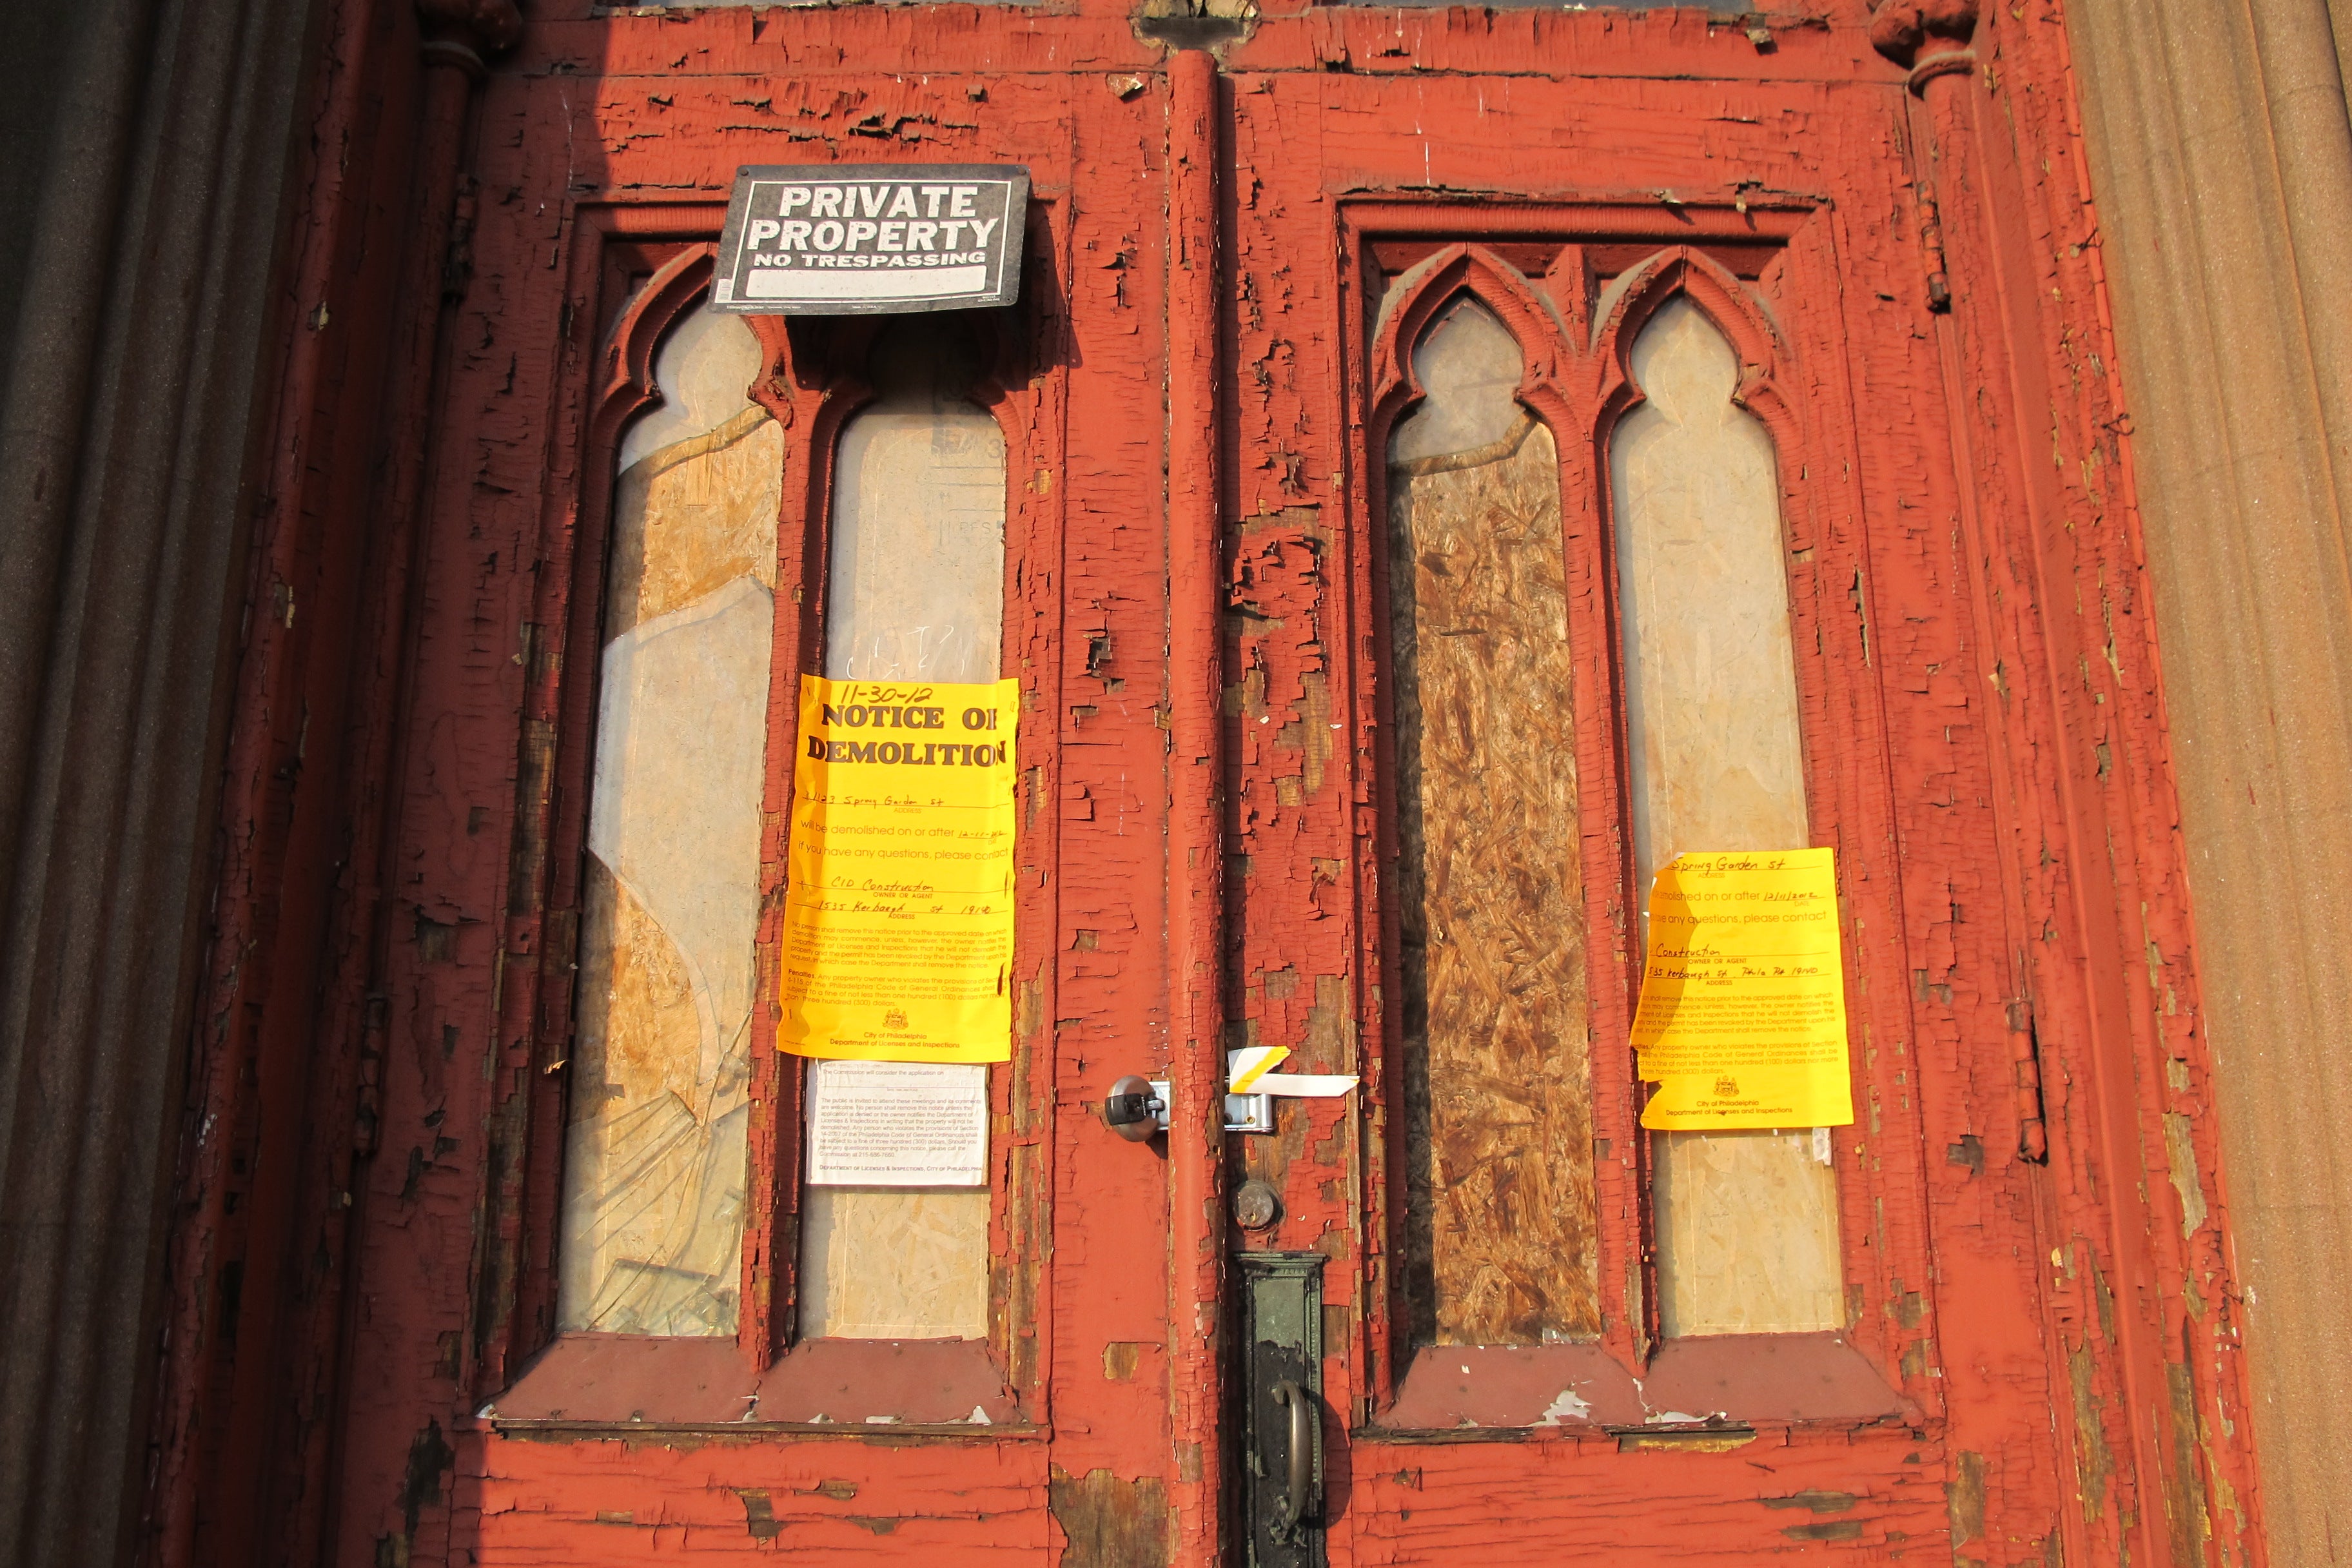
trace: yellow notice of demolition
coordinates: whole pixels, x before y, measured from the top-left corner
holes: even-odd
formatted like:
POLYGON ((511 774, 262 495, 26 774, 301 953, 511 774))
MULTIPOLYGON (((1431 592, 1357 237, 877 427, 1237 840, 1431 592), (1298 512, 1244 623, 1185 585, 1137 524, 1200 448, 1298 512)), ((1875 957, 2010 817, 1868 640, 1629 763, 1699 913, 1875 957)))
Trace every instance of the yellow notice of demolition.
POLYGON ((782 940, 779 1047, 803 1056, 874 1060, 982 1063, 1010 1058, 1016 795, 1013 738, 1019 707, 1018 680, 975 684, 836 681, 803 677, 782 940))
POLYGON ((1657 874, 1651 897, 1647 958, 1633 1032, 1641 1078, 1659 1085, 1642 1115, 1642 1126, 1656 1130, 1790 1129, 1850 1124, 1853 1114, 1833 850, 1683 854, 1657 874))

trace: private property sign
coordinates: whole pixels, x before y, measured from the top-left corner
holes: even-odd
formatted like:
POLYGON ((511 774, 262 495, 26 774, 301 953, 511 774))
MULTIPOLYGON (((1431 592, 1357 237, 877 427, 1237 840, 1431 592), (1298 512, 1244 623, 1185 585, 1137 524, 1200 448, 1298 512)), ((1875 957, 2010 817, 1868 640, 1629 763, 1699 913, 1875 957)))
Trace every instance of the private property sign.
POLYGON ((754 166, 739 169, 719 254, 711 303, 719 310, 749 314, 848 314, 920 311, 1000 305, 1016 299, 1028 184, 1025 167, 986 165, 871 165, 864 166, 754 166))

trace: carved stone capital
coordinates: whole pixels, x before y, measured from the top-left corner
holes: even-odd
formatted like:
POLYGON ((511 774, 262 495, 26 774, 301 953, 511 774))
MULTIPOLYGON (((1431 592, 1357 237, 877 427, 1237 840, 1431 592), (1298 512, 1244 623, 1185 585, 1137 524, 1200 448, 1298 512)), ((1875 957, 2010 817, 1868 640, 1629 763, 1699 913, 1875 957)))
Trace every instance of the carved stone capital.
POLYGON ((1967 48, 1979 17, 1979 0, 1880 0, 1872 20, 1870 33, 1873 45, 1885 57, 1909 68, 1921 63, 1923 58, 1953 53, 1967 48))
POLYGON ((520 40, 524 21, 516 0, 415 0, 427 49, 454 47, 473 52, 477 58, 508 49, 520 40))

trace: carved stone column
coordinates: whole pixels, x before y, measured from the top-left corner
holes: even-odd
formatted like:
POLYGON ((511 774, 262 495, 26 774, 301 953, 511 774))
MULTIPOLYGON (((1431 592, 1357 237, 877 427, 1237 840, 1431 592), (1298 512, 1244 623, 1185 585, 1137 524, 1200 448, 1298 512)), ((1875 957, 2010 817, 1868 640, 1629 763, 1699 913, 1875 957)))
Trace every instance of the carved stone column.
MULTIPOLYGON (((1957 95, 1947 79, 1973 70, 1978 59, 1970 46, 1978 21, 1978 0, 1884 0, 1873 16, 1870 37, 1880 53, 1909 69, 1908 89, 1926 102, 1940 142, 1943 125, 1958 110, 1957 95)), ((1942 196, 1929 170, 1942 167, 1932 145, 1927 152, 1917 190, 1922 217, 1921 241, 1927 258, 1929 304, 1939 312, 1950 309, 1950 288, 1941 222, 1942 196)))
MULTIPOLYGON (((1959 487, 1956 521, 1980 654, 1982 732, 1997 785, 1990 804, 2011 897, 2003 918, 2011 1078, 2021 1163, 2044 1167, 2031 1187, 2041 1221, 2104 1283, 2095 1311, 2055 1285, 2045 1300, 2050 1386, 2068 1391, 2053 1411, 2074 1491, 2099 1503, 2063 1510, 2055 1541, 2069 1561, 2204 1562, 2204 1542, 2242 1548, 2239 1516, 2212 1521, 2208 1502, 2244 1477, 2241 1448, 2200 1432, 2230 1418, 2238 1387, 2225 1321, 2189 1303, 2218 1242, 2199 1175, 2176 1151, 2204 1132, 2164 1098, 2189 1062, 2164 1055, 2168 997, 2130 972, 2179 933, 2150 919, 2137 864, 2112 847, 2137 837, 2151 866, 2171 864, 2161 825, 2169 806, 2151 664, 2130 611, 2140 593, 2113 424, 2095 423, 2106 395, 2105 346, 2096 342, 2095 273, 2075 241, 2090 220, 2073 153, 2062 42, 2042 14, 1958 0, 1886 0, 1873 12, 1873 43, 1902 69, 1926 283, 1959 487), (2041 662, 2079 677, 2009 682, 2003 675, 2041 662), (2043 908, 2025 894, 2043 867, 2062 879, 2043 908), (2127 606, 2109 617, 2089 584, 2103 584, 2127 606)), ((1990 1549, 1957 1537, 1956 1558, 1990 1549)))
POLYGON ((419 252, 442 258, 444 296, 461 295, 467 272, 465 258, 473 221, 472 178, 469 168, 474 90, 487 77, 487 58, 509 49, 521 38, 522 18, 515 0, 416 0, 426 76, 426 94, 418 164, 418 202, 412 216, 421 224, 417 237, 419 252))
POLYGON ((319 0, 79 0, 0 12, 0 83, 11 167, 0 184, 0 289, 9 324, 0 326, 0 1558, 26 1568, 114 1564, 135 1550, 148 1470, 148 1414, 160 1356, 163 1246, 197 952, 209 900, 226 674, 234 663, 252 497, 251 436, 272 392, 273 338, 290 326, 271 287, 319 0))
POLYGON ((2234 1304, 2252 1378, 2262 1518, 2276 1564, 2333 1563, 2352 1541, 2352 1482, 2333 1434, 2352 1370, 2343 1261, 2352 1222, 2352 140, 2339 51, 2352 45, 2352 11, 2339 0, 2071 0, 2065 8, 2134 432, 2133 457, 2155 596, 2215 1080, 2231 1219, 2244 1300, 2234 1304))
POLYGON ((369 977, 379 946, 392 750, 411 625, 407 593, 422 533, 428 430, 464 266, 474 108, 498 53, 519 41, 521 16, 505 0, 298 0, 319 13, 317 90, 302 106, 306 163, 279 294, 299 319, 279 361, 247 582, 253 604, 223 605, 243 628, 218 831, 224 847, 206 973, 197 993, 170 1268, 169 1322, 152 1462, 153 1568, 319 1558, 331 1489, 323 1485, 341 1375, 343 1258, 355 1223, 352 1170, 373 1145, 369 977))
MULTIPOLYGON (((388 485, 373 524, 383 564, 373 594, 371 638, 377 647, 375 689, 359 700, 383 716, 394 714, 402 701, 400 679, 407 662, 407 590, 427 532, 418 511, 428 491, 432 416, 446 368, 447 309, 470 281, 470 237, 476 216, 471 168, 476 99, 488 76, 488 59, 519 42, 524 24, 515 0, 416 0, 425 79, 413 197, 406 216, 409 236, 393 341, 393 373, 384 404, 388 485)), ((387 868, 374 866, 372 852, 391 840, 390 823, 364 824, 354 847, 354 862, 366 868, 355 894, 361 932, 371 931, 377 912, 372 902, 390 882, 387 868)), ((373 725, 374 745, 360 764, 378 779, 396 776, 389 743, 397 721, 373 725)), ((372 1067, 359 1116, 362 1157, 371 1152, 375 1119, 372 1067)))

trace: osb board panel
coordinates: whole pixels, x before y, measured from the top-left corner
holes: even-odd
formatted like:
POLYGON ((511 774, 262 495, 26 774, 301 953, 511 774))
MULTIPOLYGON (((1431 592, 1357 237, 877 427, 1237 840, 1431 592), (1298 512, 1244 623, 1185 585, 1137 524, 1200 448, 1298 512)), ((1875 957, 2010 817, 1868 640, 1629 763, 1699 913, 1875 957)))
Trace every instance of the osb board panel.
POLYGON ((736 1324, 743 1188, 743 1068, 739 1052, 724 1099, 696 1079, 703 1045, 688 969, 674 942, 600 861, 588 867, 581 958, 583 984, 607 990, 610 1005, 583 1018, 576 1060, 594 1075, 567 1135, 564 1243, 560 1251, 564 1326, 625 1332, 732 1336, 736 1324))
POLYGON ((804 1189, 802 1201, 801 1334, 874 1339, 985 1335, 992 1255, 989 1246, 990 1194, 985 1190, 826 1187, 804 1189))
POLYGON ((1583 894, 1557 451, 1550 432, 1525 418, 1494 447, 1412 459, 1391 468, 1391 662, 1395 689, 1402 1026, 1407 1183, 1407 1289, 1414 1343, 1530 1344, 1598 1332, 1583 894))
POLYGON ((747 407, 718 426, 657 450, 623 472, 617 483, 605 637, 609 640, 709 595, 738 577, 751 577, 774 589, 775 531, 782 463, 782 437, 763 411, 747 407))
MULTIPOLYGON (((1686 299, 1664 303, 1635 335, 1626 363, 1644 399, 1611 431, 1609 468, 1624 632, 1627 735, 1636 897, 1656 869, 1685 851, 1788 848, 1810 844, 1778 457, 1764 423, 1735 404, 1742 372, 1735 346, 1686 299)), ((1664 1335, 1834 1330, 1844 1319, 1834 1175, 1804 1131, 1659 1135, 1652 1149, 1660 1328, 1664 1335)))
MULTIPOLYGON (((995 418, 971 402, 972 337, 956 317, 919 316, 887 323, 866 353, 863 375, 877 395, 845 422, 835 445, 832 466, 823 674, 834 679, 986 682, 1001 676, 1008 468, 1006 440, 995 418)), ((986 1336, 992 1283, 1000 1292, 1023 1261, 990 1248, 991 1194, 987 1190, 916 1191, 891 1187, 811 1186, 801 1194, 797 1332, 803 1337, 986 1336)))
POLYGON ((655 363, 669 401, 652 418, 668 437, 620 474, 611 522, 596 763, 582 914, 557 1314, 562 1326, 646 1333, 733 1335, 738 1326, 747 1120, 748 1036, 759 900, 759 811, 783 440, 772 419, 744 398, 759 344, 739 320, 698 312, 673 331, 655 363))

